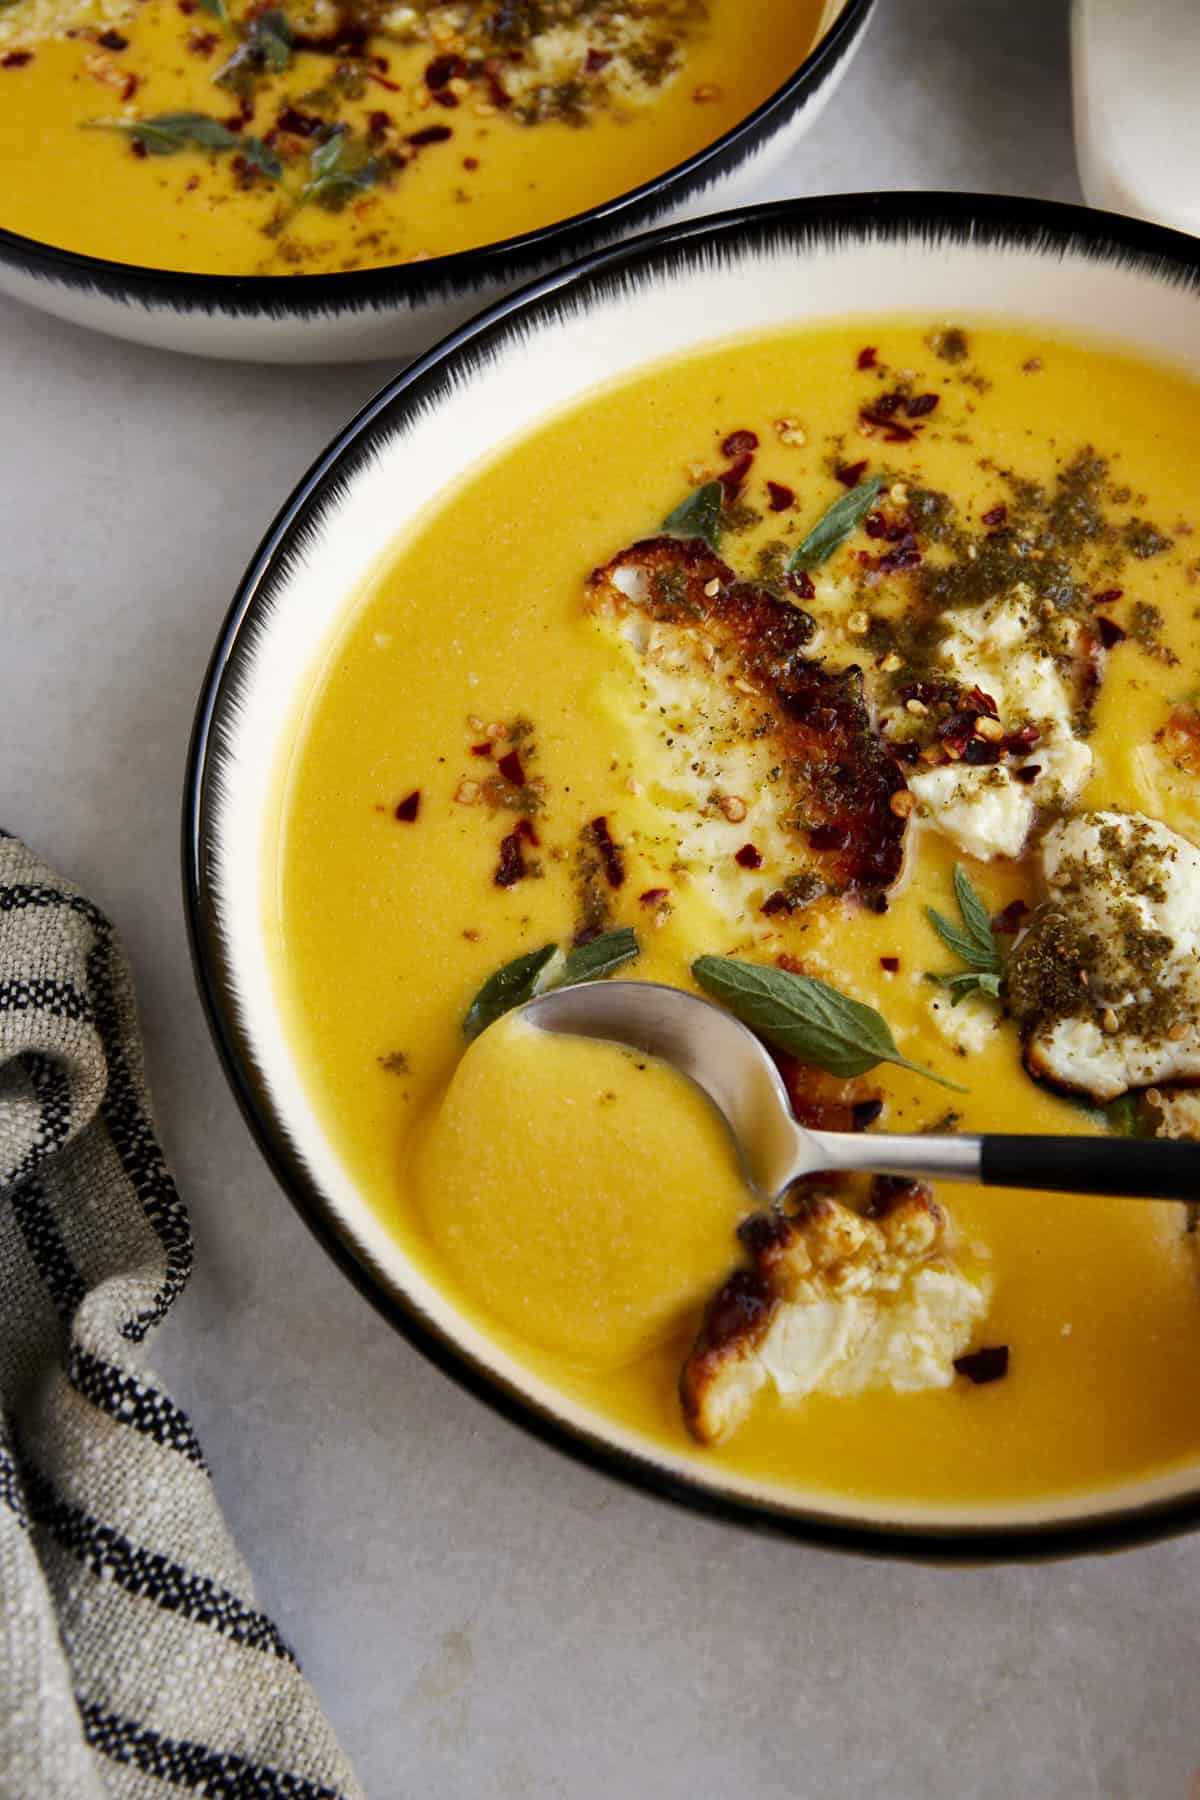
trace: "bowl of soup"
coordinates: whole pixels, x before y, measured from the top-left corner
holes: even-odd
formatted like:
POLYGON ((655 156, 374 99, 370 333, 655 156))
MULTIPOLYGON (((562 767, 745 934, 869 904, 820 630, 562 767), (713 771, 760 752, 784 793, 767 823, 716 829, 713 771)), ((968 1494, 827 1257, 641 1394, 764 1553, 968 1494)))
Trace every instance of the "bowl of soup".
POLYGON ((334 1259, 414 1344, 482 1398, 546 1439, 641 1487, 749 1522, 876 1548, 1005 1556, 1112 1542, 1190 1523, 1200 1491, 1200 1290, 1193 1208, 1175 1204, 820 1175, 772 1209, 752 1193, 720 1119, 679 1074, 626 1047, 538 1032, 520 1002, 565 982, 645 980, 702 992, 764 1038, 803 1123, 852 1133, 1013 1131, 1107 1137, 1200 1136, 1200 709, 1200 466, 1192 428, 1200 375, 1200 258, 1191 240, 1110 216, 1022 200, 886 194, 784 204, 666 230, 597 256, 496 309, 392 382, 331 446, 270 529, 223 628, 200 704, 186 796, 186 890, 200 987, 235 1091, 275 1172, 334 1259))
POLYGON ((869 0, 643 0, 616 10, 585 0, 414 0, 394 5, 334 0, 12 0, 0 8, 0 291, 77 322, 160 347, 267 362, 410 356, 520 282, 635 229, 739 201, 792 148, 833 92, 868 22, 869 0))

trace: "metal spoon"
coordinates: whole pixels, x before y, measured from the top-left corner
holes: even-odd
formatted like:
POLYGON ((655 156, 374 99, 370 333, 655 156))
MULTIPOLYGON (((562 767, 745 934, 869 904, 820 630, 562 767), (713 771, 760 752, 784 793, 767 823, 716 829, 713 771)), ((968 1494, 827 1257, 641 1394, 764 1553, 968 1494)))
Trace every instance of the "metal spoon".
POLYGON ((729 1013, 703 998, 657 983, 611 980, 550 991, 525 1004, 520 1016, 542 1031, 619 1042, 674 1065, 712 1100, 730 1128, 753 1186, 767 1200, 776 1201, 797 1178, 823 1170, 866 1171, 1036 1189, 1181 1200, 1200 1199, 1200 1143, 1079 1136, 850 1134, 808 1130, 794 1118, 780 1074, 761 1042, 729 1013))

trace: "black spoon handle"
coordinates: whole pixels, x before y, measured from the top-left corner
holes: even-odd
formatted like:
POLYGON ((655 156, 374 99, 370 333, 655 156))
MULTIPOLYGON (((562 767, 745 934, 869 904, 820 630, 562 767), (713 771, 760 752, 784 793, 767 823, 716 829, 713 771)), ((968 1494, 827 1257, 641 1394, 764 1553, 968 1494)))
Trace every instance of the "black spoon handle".
POLYGON ((1200 1200, 1200 1142, 1076 1137, 1013 1135, 984 1135, 981 1139, 980 1178, 983 1184, 1153 1199, 1200 1200))

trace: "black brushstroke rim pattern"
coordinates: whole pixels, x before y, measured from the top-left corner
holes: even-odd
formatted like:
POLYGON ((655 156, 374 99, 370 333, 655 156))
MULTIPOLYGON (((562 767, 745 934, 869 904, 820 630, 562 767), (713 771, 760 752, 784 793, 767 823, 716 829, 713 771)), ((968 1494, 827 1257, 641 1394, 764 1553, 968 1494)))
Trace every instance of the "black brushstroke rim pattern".
POLYGON ((713 1480, 686 1477, 562 1420, 448 1338, 357 1249, 320 1194, 295 1150, 237 1017, 208 866, 223 728, 236 706, 239 664, 253 660, 254 614, 267 608, 319 515, 345 488, 397 420, 449 390, 452 371, 471 374, 508 338, 577 305, 597 301, 649 270, 694 269, 698 256, 727 244, 735 253, 786 243, 801 257, 807 245, 923 237, 927 240, 1122 262, 1154 279, 1174 281, 1200 295, 1200 241, 1163 228, 1076 206, 1014 198, 929 192, 840 196, 757 207, 648 234, 532 284, 496 305, 404 370, 358 413, 298 485, 268 530, 229 610, 202 688, 189 751, 182 818, 184 900, 194 969, 213 1039, 234 1094, 266 1161, 319 1242, 380 1313, 445 1374, 512 1422, 590 1467, 650 1494, 726 1522, 863 1554, 944 1563, 1030 1562, 1111 1550, 1181 1534, 1200 1524, 1200 1492, 1056 1523, 933 1527, 903 1521, 863 1523, 739 1494, 713 1480))
POLYGON ((238 277, 157 270, 79 254, 0 228, 0 265, 60 286, 151 309, 242 319, 333 319, 338 315, 395 311, 414 314, 465 299, 533 278, 539 271, 578 259, 617 237, 645 227, 709 183, 734 171, 781 129, 831 79, 862 36, 875 0, 848 0, 840 18, 781 88, 711 145, 640 186, 575 216, 497 243, 419 263, 324 275, 238 277))

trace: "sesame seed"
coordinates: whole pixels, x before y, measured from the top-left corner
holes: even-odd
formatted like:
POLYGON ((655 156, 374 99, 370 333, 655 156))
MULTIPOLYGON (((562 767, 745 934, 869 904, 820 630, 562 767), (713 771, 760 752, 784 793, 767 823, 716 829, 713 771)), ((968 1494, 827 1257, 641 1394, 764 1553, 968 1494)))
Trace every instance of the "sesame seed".
POLYGON ((929 713, 926 705, 918 699, 910 698, 905 704, 905 710, 914 717, 925 717, 929 713))
POLYGON ((912 813, 916 803, 913 794, 907 790, 901 790, 892 794, 889 804, 893 814, 900 818, 908 818, 912 813))
POLYGON ((894 652, 889 652, 883 659, 880 665, 881 670, 886 673, 893 673, 901 668, 901 658, 894 652))
POLYGON ((974 729, 976 735, 988 742, 999 742, 1005 737, 1005 728, 999 720, 989 717, 981 717, 976 720, 974 729))
POLYGON ((720 579, 714 578, 707 583, 704 588, 705 595, 710 598, 716 597, 720 591, 720 579))
POLYGON ((718 803, 720 810, 725 818, 731 822, 739 823, 746 818, 748 811, 747 803, 738 796, 722 796, 718 803))
POLYGON ((1102 1015, 1101 1023, 1103 1031, 1111 1036, 1119 1031, 1119 1017, 1113 1008, 1108 1007, 1102 1015))
POLYGON ((865 635, 869 628, 870 622, 869 615, 864 611, 857 611, 851 614, 847 622, 849 632, 853 635, 858 636, 865 635))
POLYGON ((1174 1042, 1180 1042, 1187 1036, 1189 1027, 1185 1021, 1179 1020, 1170 1026, 1167 1032, 1168 1039, 1174 1042))
POLYGON ((459 785, 454 796, 456 803, 464 805, 471 805, 478 802, 481 790, 479 782, 465 779, 459 785))

